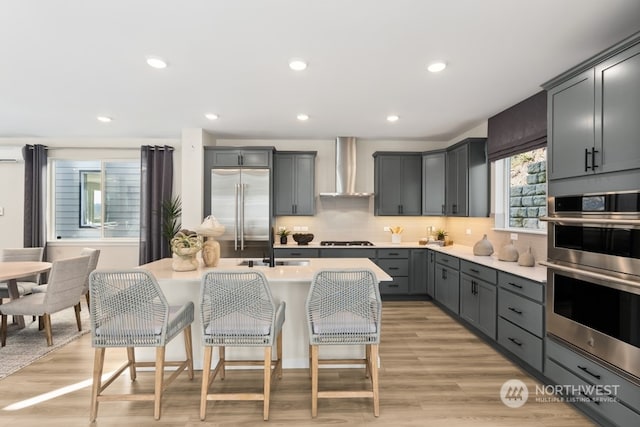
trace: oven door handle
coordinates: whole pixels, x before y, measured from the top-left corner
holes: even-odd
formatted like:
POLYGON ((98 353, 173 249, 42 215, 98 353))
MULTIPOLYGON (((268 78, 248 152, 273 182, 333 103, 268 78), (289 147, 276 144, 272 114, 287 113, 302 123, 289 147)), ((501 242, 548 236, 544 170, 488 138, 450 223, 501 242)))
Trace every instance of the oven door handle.
POLYGON ((582 224, 594 224, 617 225, 628 225, 640 227, 640 220, 630 219, 617 219, 595 218, 587 218, 579 217, 581 218, 567 217, 540 217, 539 220, 554 223, 582 224))
POLYGON ((551 269, 564 272, 571 273, 584 277, 595 279, 620 285, 627 287, 631 287, 634 289, 638 289, 640 282, 636 281, 628 280, 608 275, 593 272, 586 270, 574 268, 546 261, 541 261, 538 263, 551 269))

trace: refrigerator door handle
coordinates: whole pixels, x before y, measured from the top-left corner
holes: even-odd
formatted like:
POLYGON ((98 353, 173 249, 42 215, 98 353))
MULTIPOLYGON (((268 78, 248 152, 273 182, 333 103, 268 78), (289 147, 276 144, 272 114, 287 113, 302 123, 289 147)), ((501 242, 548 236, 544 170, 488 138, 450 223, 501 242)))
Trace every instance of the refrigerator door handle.
POLYGON ((240 232, 241 246, 241 250, 244 250, 244 240, 245 210, 245 190, 246 184, 240 184, 241 196, 241 203, 240 232))
POLYGON ((239 184, 235 184, 235 202, 234 225, 234 250, 238 251, 238 229, 239 223, 238 225, 239 211, 239 184))

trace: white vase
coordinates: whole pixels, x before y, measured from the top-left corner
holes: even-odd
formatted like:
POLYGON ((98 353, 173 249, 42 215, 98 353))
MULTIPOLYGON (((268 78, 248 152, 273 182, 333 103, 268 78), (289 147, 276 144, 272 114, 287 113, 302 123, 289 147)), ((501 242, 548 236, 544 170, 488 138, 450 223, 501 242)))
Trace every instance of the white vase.
POLYGON ((393 233, 395 234, 391 234, 391 241, 393 244, 397 244, 401 243, 401 234, 397 234, 393 233))
POLYGON ((494 251, 493 245, 491 243, 487 238, 487 234, 484 234, 483 238, 477 242, 475 244, 473 248, 473 254, 477 256, 490 256, 494 251))
POLYGON ((535 261, 534 257, 531 252, 531 248, 529 246, 527 250, 521 254, 520 255, 518 259, 518 265, 528 267, 532 267, 535 265, 535 261))
POLYGON ((498 259, 502 261, 513 262, 518 262, 519 254, 513 243, 513 240, 511 240, 510 243, 502 247, 498 255, 498 259))
POLYGON ((214 267, 218 264, 220 257, 220 244, 212 237, 210 237, 203 243, 202 256, 205 266, 210 267, 214 267))
POLYGON ((178 248, 174 250, 172 257, 172 269, 175 271, 192 271, 198 269, 199 263, 196 257, 197 252, 201 249, 198 248, 178 248))

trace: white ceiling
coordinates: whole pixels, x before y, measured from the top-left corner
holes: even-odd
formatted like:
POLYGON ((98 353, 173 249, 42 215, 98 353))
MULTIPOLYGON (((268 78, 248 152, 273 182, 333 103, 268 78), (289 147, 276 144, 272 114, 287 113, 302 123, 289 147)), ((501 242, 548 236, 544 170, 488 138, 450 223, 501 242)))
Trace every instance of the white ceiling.
POLYGON ((134 0, 0 0, 0 137, 101 138, 126 137, 179 138, 183 128, 203 128, 222 138, 330 138, 341 135, 380 139, 424 139, 445 141, 542 89, 539 85, 640 29, 640 0, 134 0), (170 66, 163 70, 151 69, 144 61, 149 54, 165 58, 170 66), (289 59, 301 56, 310 63, 307 71, 295 73, 288 68, 289 59), (450 66, 440 74, 427 73, 426 65, 434 59, 444 59, 450 66), (112 116, 114 121, 108 124, 97 122, 96 115, 112 116), (207 112, 219 113, 218 121, 209 121, 202 115, 207 112), (308 122, 297 122, 296 114, 303 112, 311 116, 308 122), (401 116, 393 125, 384 120, 389 113, 401 116))

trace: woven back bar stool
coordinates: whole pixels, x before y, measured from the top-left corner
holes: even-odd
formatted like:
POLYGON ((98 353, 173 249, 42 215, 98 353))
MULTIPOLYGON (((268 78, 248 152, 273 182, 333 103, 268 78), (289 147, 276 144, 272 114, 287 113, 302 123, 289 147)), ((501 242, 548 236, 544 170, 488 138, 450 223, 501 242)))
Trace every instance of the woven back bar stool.
POLYGON ((138 269, 125 271, 95 271, 91 273, 89 282, 92 342, 95 351, 90 421, 96 420, 99 402, 106 401, 132 401, 149 400, 154 401, 154 419, 160 419, 162 395, 167 386, 184 370, 188 369, 189 378, 193 380, 193 368, 191 326, 194 318, 194 306, 192 302, 179 306, 170 306, 167 301, 155 278, 150 272, 138 269), (136 380, 136 367, 155 367, 154 393, 103 394, 104 390, 128 368, 132 382, 136 380), (105 351, 109 347, 126 347, 128 360, 103 383, 102 379, 105 351), (180 333, 184 332, 186 360, 165 362, 165 345, 180 333), (156 355, 155 362, 136 362, 134 347, 156 347, 156 355), (164 367, 177 367, 166 380, 164 367))
POLYGON ((318 398, 373 398, 374 416, 379 416, 378 365, 378 347, 380 339, 381 311, 381 300, 376 275, 369 269, 355 269, 333 270, 319 270, 314 276, 306 302, 306 311, 310 342, 310 370, 312 381, 312 417, 317 417, 318 398), (371 379, 371 389, 358 391, 335 390, 331 391, 318 391, 319 364, 339 365, 344 364, 364 364, 365 368, 365 375, 371 379), (365 345, 365 359, 332 359, 318 360, 319 345, 365 345))
POLYGON ((200 298, 204 352, 200 413, 201 420, 205 420, 207 400, 263 400, 263 417, 265 421, 269 419, 269 408, 271 381, 272 374, 282 378, 282 328, 285 318, 286 302, 280 302, 277 306, 273 299, 264 273, 254 270, 208 272, 202 278, 200 298), (234 366, 263 365, 263 393, 209 393, 210 387, 219 373, 221 379, 225 379, 225 367, 234 366), (227 360, 224 347, 264 347, 264 360, 227 360), (211 370, 213 347, 217 347, 219 359, 215 367, 211 370), (272 360, 272 347, 275 343, 276 347, 275 360, 272 360))

